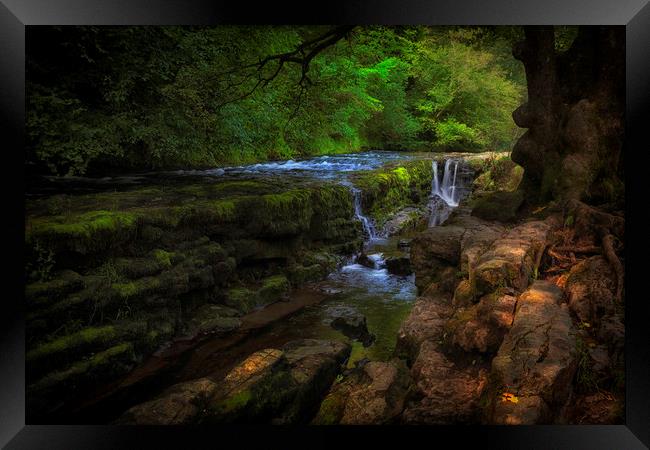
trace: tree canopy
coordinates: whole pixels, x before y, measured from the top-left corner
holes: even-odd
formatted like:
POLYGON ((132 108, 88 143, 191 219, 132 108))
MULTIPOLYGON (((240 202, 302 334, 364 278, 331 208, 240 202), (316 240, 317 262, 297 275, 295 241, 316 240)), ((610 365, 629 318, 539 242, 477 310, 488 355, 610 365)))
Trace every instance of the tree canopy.
POLYGON ((356 151, 365 148, 408 150, 506 150, 520 134, 510 115, 526 96, 523 66, 511 56, 512 43, 521 31, 511 27, 377 27, 275 26, 163 27, 93 27, 27 27, 27 163, 36 172, 63 175, 93 174, 121 170, 221 166, 265 160, 356 151))

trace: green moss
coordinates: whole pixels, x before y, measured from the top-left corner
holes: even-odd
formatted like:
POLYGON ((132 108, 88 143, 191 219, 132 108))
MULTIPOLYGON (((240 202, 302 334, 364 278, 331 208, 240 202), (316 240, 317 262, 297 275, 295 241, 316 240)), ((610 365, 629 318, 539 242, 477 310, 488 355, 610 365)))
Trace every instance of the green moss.
POLYGON ((45 357, 49 358, 58 356, 64 353, 77 352, 82 348, 105 343, 115 339, 117 335, 115 328, 112 325, 103 327, 89 327, 71 335, 65 336, 44 344, 26 353, 26 361, 30 363, 45 357))
POLYGON ((345 405, 345 398, 341 395, 337 395, 337 393, 330 393, 323 401, 316 416, 312 422, 315 425, 335 425, 339 424, 343 416, 345 405))
POLYGON ((232 307, 245 314, 251 311, 253 307, 257 304, 257 295, 256 293, 245 288, 233 288, 227 291, 224 301, 225 304, 232 307))
POLYGON ((138 298, 159 290, 163 287, 161 279, 158 277, 146 277, 125 283, 113 283, 111 286, 112 291, 121 299, 138 298))
POLYGON ((268 304, 279 300, 289 292, 290 288, 290 284, 287 278, 283 275, 274 275, 276 276, 269 277, 263 280, 262 285, 257 294, 259 299, 262 304, 268 304))
POLYGON ((168 252, 164 250, 158 249, 157 249, 153 251, 153 255, 156 260, 162 265, 165 267, 171 267, 172 263, 171 262, 171 258, 175 255, 171 252, 168 252))
POLYGON ((410 205, 416 205, 428 198, 432 177, 431 162, 422 160, 401 163, 400 167, 384 168, 359 174, 355 178, 354 185, 362 190, 362 195, 364 211, 373 218, 376 224, 381 227, 389 217, 403 207, 410 205))
POLYGON ((28 221, 26 236, 27 242, 43 242, 52 247, 58 249, 62 248, 82 253, 86 253, 108 247, 133 238, 137 223, 137 215, 127 212, 110 211, 100 210, 68 217, 61 216, 43 217, 28 221))
POLYGON ((33 283, 27 285, 25 290, 26 298, 31 302, 48 304, 84 287, 84 282, 82 276, 75 272, 70 270, 65 270, 60 273, 54 278, 48 281, 41 281, 33 283))
POLYGON ((236 411, 245 408, 247 404, 252 400, 252 394, 250 389, 243 389, 227 397, 223 400, 218 403, 215 407, 215 412, 219 414, 231 414, 236 411))
POLYGON ((134 361, 133 345, 130 343, 122 343, 97 354, 86 360, 80 361, 76 363, 64 370, 51 373, 47 375, 37 382, 30 386, 29 391, 39 391, 55 387, 63 383, 68 384, 73 387, 77 381, 84 379, 89 382, 91 373, 103 378, 107 378, 128 370, 128 365, 134 361))

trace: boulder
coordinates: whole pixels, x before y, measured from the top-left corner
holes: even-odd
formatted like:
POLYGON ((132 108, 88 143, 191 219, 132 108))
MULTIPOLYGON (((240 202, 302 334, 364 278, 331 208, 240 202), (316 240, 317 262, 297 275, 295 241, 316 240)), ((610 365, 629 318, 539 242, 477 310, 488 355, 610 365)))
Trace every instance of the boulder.
POLYGON ((535 281, 529 289, 519 296, 513 324, 500 347, 496 356, 492 361, 491 377, 494 383, 494 390, 491 394, 492 405, 487 422, 498 424, 526 424, 549 423, 552 418, 551 411, 563 408, 571 393, 571 383, 577 367, 577 354, 575 333, 567 305, 560 303, 562 299, 562 290, 553 284, 545 281, 535 281), (502 394, 512 394, 518 401, 510 401, 509 397, 502 394))
POLYGON ((336 315, 330 324, 332 328, 340 331, 346 336, 352 339, 360 341, 366 347, 370 346, 374 341, 375 337, 368 331, 366 317, 351 308, 335 308, 332 313, 336 315))
POLYGON ((487 370, 479 365, 457 365, 442 352, 438 344, 432 340, 426 340, 422 344, 417 358, 411 370, 411 374, 418 393, 421 398, 407 403, 402 416, 403 422, 407 424, 425 424, 429 425, 446 424, 462 424, 477 423, 480 417, 480 398, 487 384, 487 370))
POLYGON ((421 209, 413 207, 406 207, 396 213, 393 217, 386 221, 383 227, 383 236, 392 236, 398 234, 416 226, 418 222, 423 216, 423 212, 421 209))
POLYGON ((492 292, 501 287, 511 287, 522 292, 536 276, 539 252, 543 251, 551 227, 548 223, 540 221, 531 221, 520 225, 510 230, 503 236, 495 240, 479 257, 474 268, 470 268, 470 280, 475 287, 477 296, 492 292))
POLYGON ((435 281, 439 272, 446 267, 451 266, 456 266, 460 259, 460 245, 464 230, 461 226, 442 226, 431 228, 417 235, 411 242, 410 252, 411 266, 416 277, 416 284, 421 293, 431 282, 435 281))
POLYGON ((448 300, 440 294, 435 297, 420 297, 416 300, 412 309, 408 316, 401 324, 398 334, 395 352, 396 356, 406 359, 411 364, 417 357, 421 344, 428 339, 432 339, 436 340, 442 338, 444 324, 451 314, 452 310, 448 300))
POLYGON ((220 381, 204 378, 172 386, 155 399, 132 407, 118 420, 118 424, 145 424, 149 425, 215 423, 303 423, 316 411, 322 397, 334 380, 350 353, 350 345, 341 342, 306 339, 288 342, 282 349, 269 348, 255 352, 238 364, 220 381))
POLYGON ((451 343, 467 352, 477 351, 483 353, 489 353, 496 352, 500 345, 506 332, 510 327, 514 318, 514 311, 516 303, 516 297, 508 294, 499 295, 495 294, 490 294, 483 297, 478 304, 457 310, 447 324, 446 329, 451 336, 451 343))
POLYGON ((272 421, 275 424, 282 424, 305 423, 314 415, 323 397, 341 370, 351 351, 351 347, 347 344, 342 342, 310 339, 291 341, 283 347, 288 364, 292 387, 289 392, 291 396, 291 402, 281 412, 277 413, 272 421))
POLYGON ((375 268, 375 261, 370 258, 367 254, 363 253, 362 253, 357 256, 356 261, 359 264, 366 267, 374 269, 375 268))
POLYGON ((516 220, 518 211, 524 200, 524 193, 520 190, 511 192, 501 191, 490 193, 476 200, 472 211, 472 215, 487 220, 494 220, 502 222, 512 222, 516 220))
POLYGON ((398 256, 394 257, 390 257, 385 260, 386 268, 389 273, 402 276, 406 276, 411 274, 412 270, 409 256, 398 256))
POLYGON ((352 370, 343 381, 335 384, 328 395, 321 404, 319 411, 312 424, 376 425, 390 423, 396 419, 402 411, 410 380, 407 367, 402 360, 394 359, 389 362, 370 361, 352 370))
POLYGON ((178 384, 169 389, 161 396, 151 401, 134 406, 125 412, 115 423, 121 425, 180 425, 192 423, 197 417, 207 401, 217 389, 217 384, 206 377, 192 381, 178 384))

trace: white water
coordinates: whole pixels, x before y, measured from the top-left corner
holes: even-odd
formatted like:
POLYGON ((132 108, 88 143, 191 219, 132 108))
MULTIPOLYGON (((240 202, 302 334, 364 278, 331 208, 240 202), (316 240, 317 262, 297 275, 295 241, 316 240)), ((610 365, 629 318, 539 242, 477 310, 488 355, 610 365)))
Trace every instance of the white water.
POLYGON ((348 185, 353 195, 354 205, 355 217, 362 223, 365 235, 369 241, 375 240, 377 237, 377 233, 372 220, 363 214, 361 202, 361 190, 355 187, 350 183, 345 182, 341 184, 348 185))
POLYGON ((438 162, 434 160, 432 163, 432 183, 429 207, 431 211, 429 222, 430 227, 441 225, 447 219, 451 213, 459 204, 460 199, 458 182, 458 171, 459 161, 454 159, 447 159, 445 162, 442 177, 442 185, 439 181, 439 177, 438 162))

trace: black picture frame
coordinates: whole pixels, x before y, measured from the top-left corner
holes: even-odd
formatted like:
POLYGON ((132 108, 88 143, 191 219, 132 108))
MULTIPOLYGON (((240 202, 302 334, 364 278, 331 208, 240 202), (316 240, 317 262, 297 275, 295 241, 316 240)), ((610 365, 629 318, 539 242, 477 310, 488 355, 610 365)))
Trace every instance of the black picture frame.
POLYGON ((437 2, 418 0, 389 1, 333 0, 310 6, 286 4, 192 0, 0 0, 0 97, 3 128, 7 129, 2 147, 6 204, 13 200, 4 217, 6 243, 15 245, 13 252, 5 245, 5 278, 0 331, 0 445, 10 449, 27 448, 67 449, 78 448, 194 448, 198 439, 212 447, 225 444, 224 438, 234 439, 239 447, 246 447, 256 440, 268 447, 290 443, 289 438, 299 437, 299 446, 338 446, 358 436, 389 445, 407 445, 417 439, 439 447, 445 439, 452 439, 453 447, 552 449, 640 449, 650 447, 650 340, 644 283, 646 239, 643 235, 645 196, 644 165, 639 161, 650 148, 645 138, 650 82, 650 7, 647 0, 525 0, 512 1, 448 0, 437 2), (626 76, 627 84, 625 160, 626 172, 626 261, 626 402, 625 425, 609 426, 565 426, 389 427, 314 427, 297 430, 280 427, 265 427, 261 432, 252 427, 236 426, 220 428, 25 425, 25 343, 22 274, 22 245, 24 241, 23 164, 25 101, 25 25, 155 25, 176 24, 215 25, 226 24, 331 24, 516 25, 620 25, 626 27, 626 76))

